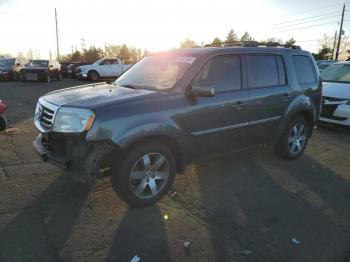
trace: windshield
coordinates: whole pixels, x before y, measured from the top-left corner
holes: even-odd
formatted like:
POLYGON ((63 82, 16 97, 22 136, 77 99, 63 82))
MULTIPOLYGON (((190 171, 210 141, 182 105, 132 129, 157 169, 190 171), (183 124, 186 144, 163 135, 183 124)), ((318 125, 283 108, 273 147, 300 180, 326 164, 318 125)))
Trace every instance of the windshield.
POLYGON ((146 89, 155 90, 166 90, 172 88, 183 74, 189 67, 193 63, 195 59, 194 57, 173 56, 165 55, 156 55, 150 56, 144 58, 132 67, 115 82, 116 85, 122 86, 126 86, 134 88, 146 89))
POLYGON ((47 60, 32 60, 25 66, 28 67, 47 67, 49 63, 47 60))
POLYGON ((102 60, 103 61, 105 59, 100 59, 93 63, 94 64, 100 64, 102 60))
POLYGON ((0 67, 6 67, 11 66, 15 64, 15 59, 1 59, 0 62, 0 67))
POLYGON ((322 80, 326 82, 343 82, 350 83, 350 64, 333 64, 323 71, 321 73, 322 80))

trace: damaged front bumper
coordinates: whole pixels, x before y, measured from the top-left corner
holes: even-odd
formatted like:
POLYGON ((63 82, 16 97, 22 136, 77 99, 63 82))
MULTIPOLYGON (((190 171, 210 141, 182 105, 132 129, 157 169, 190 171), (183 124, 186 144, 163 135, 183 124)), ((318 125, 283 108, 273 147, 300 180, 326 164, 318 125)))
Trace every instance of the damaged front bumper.
POLYGON ((35 150, 41 158, 42 160, 50 163, 58 167, 66 173, 83 183, 91 185, 95 182, 97 178, 102 177, 110 172, 114 155, 116 149, 114 145, 105 141, 93 142, 87 142, 82 135, 72 135, 66 136, 41 132, 33 142, 33 146, 35 150))

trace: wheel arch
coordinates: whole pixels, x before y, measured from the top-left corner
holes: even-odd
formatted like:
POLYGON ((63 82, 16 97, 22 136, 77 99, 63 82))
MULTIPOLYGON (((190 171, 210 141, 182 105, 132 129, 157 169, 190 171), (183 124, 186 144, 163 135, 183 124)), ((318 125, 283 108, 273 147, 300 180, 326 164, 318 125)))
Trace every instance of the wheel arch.
POLYGON ((314 105, 310 97, 303 95, 296 97, 293 101, 289 106, 282 118, 282 120, 276 132, 277 132, 276 136, 274 137, 276 138, 274 142, 277 142, 283 135, 288 125, 296 116, 300 116, 304 117, 307 121, 309 125, 310 131, 309 135, 311 137, 313 130, 313 128, 316 123, 317 118, 316 115, 316 110, 314 105))
POLYGON ((171 150, 174 155, 176 162, 176 169, 177 173, 183 173, 185 169, 185 164, 183 151, 178 143, 175 138, 162 134, 150 134, 133 140, 123 145, 122 150, 130 150, 142 144, 149 142, 153 142, 160 143, 167 146, 171 150))
POLYGON ((88 78, 90 73, 95 72, 96 73, 98 77, 100 77, 99 72, 95 69, 92 69, 88 70, 87 74, 88 78))

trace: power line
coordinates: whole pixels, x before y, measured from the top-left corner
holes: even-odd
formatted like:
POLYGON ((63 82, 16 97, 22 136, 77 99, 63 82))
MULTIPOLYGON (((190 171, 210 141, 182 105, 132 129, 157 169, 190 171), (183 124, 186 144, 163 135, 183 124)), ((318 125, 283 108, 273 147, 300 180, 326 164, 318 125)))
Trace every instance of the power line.
POLYGON ((340 14, 340 12, 338 11, 334 11, 336 12, 331 12, 318 15, 314 16, 312 16, 304 18, 291 20, 278 23, 269 25, 270 26, 274 27, 279 25, 292 23, 300 21, 302 21, 315 18, 318 17, 328 16, 334 14, 340 14))
MULTIPOLYGON (((310 9, 298 12, 290 13, 284 15, 278 16, 281 17, 286 17, 293 16, 306 13, 315 11, 316 10, 327 9, 325 8, 334 7, 338 5, 336 4, 332 4, 330 5, 329 5, 321 7, 310 9)), ((350 3, 350 2, 346 2, 345 4, 346 4, 350 3)), ((341 5, 339 2, 338 6, 341 5)))
POLYGON ((339 14, 335 15, 329 16, 326 17, 318 18, 308 21, 297 23, 296 23, 285 25, 275 27, 275 29, 283 28, 299 25, 310 23, 317 21, 331 18, 336 17, 340 16, 339 15, 339 14))
POLYGON ((320 24, 309 26, 304 27, 300 27, 292 29, 279 31, 277 32, 285 32, 299 30, 310 28, 315 27, 326 25, 332 24, 336 23, 334 24, 339 23, 334 21, 332 22, 320 24))
POLYGON ((320 41, 324 39, 311 39, 309 40, 296 40, 296 42, 309 42, 320 41))

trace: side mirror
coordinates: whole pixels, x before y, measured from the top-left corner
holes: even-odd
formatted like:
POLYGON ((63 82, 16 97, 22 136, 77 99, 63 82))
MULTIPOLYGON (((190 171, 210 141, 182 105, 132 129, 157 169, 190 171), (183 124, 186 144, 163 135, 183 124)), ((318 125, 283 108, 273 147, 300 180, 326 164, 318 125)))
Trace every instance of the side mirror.
POLYGON ((22 64, 18 63, 17 62, 16 66, 20 66, 22 64))
POLYGON ((50 65, 50 68, 54 67, 52 66, 54 65, 50 65))
POLYGON ((215 94, 215 88, 212 86, 199 86, 193 85, 191 91, 194 96, 201 97, 213 97, 215 94))

